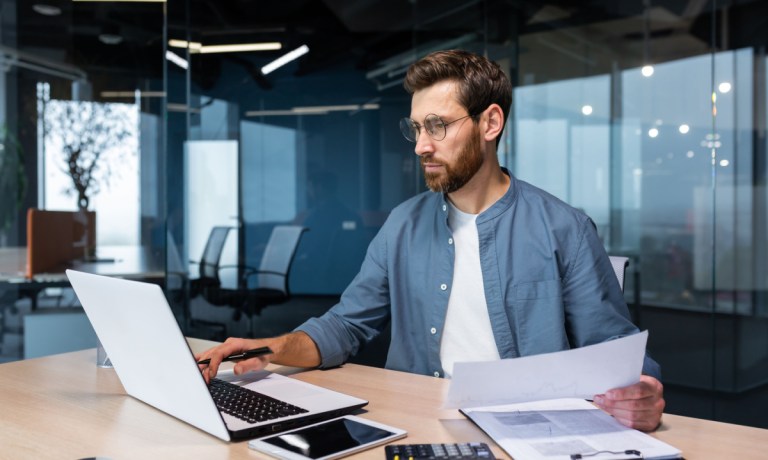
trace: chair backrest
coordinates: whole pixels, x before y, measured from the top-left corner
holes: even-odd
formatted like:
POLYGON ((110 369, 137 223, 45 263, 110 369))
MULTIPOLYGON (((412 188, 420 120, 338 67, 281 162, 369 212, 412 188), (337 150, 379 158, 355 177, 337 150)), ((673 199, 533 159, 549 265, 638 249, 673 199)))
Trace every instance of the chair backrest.
POLYGON ((221 257, 226 241, 228 235, 232 227, 222 226, 216 226, 212 228, 205 246, 202 257, 200 261, 199 274, 200 278, 213 279, 218 280, 219 276, 218 271, 221 257))
POLYGON ((30 278, 39 273, 62 270, 71 261, 94 255, 96 248, 96 214, 92 211, 55 211, 30 208, 27 212, 27 256, 26 277, 30 278))
POLYGON ((273 228, 262 257, 257 276, 258 286, 261 288, 273 289, 287 292, 287 281, 290 268, 294 255, 302 234, 307 229, 301 226, 291 225, 278 225, 273 228))
POLYGON ((622 292, 624 289, 624 281, 626 269, 629 265, 629 261, 628 257, 618 256, 609 256, 610 261, 612 265, 614 272, 619 282, 622 292))

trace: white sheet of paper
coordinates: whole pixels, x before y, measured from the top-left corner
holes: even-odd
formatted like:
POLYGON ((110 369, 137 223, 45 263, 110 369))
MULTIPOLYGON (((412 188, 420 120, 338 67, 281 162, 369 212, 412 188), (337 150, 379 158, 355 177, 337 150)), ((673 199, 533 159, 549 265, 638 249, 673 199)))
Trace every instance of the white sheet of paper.
POLYGON ((642 371, 648 332, 644 331, 637 334, 585 347, 565 351, 518 358, 484 362, 463 362, 455 364, 445 408, 463 408, 571 397, 589 399, 610 389, 627 386, 638 382, 642 371))
POLYGON ((463 413, 472 420, 512 457, 529 460, 570 460, 573 454, 582 454, 585 459, 626 458, 636 458, 636 455, 593 455, 598 451, 615 451, 636 450, 641 452, 643 458, 680 458, 681 451, 646 434, 624 426, 615 419, 583 399, 568 398, 467 409, 462 409, 463 413))

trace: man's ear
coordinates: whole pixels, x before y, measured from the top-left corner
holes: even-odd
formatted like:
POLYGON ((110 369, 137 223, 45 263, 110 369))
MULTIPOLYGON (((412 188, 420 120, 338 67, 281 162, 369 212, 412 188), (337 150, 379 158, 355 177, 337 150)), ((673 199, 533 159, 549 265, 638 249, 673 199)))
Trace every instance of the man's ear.
POLYGON ((504 126, 504 117, 502 109, 498 104, 491 104, 486 110, 487 121, 484 136, 485 141, 491 141, 498 138, 503 130, 504 126))

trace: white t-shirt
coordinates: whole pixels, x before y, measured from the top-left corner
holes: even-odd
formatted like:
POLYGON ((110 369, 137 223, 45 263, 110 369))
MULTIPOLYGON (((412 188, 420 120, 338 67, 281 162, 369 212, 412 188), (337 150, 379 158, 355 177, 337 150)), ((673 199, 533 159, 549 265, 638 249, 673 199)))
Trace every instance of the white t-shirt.
POLYGON ((477 215, 464 213, 450 203, 449 222, 455 248, 454 274, 440 350, 441 363, 447 378, 452 375, 454 362, 496 360, 500 358, 491 327, 484 291, 479 252, 479 239, 476 224, 477 215))

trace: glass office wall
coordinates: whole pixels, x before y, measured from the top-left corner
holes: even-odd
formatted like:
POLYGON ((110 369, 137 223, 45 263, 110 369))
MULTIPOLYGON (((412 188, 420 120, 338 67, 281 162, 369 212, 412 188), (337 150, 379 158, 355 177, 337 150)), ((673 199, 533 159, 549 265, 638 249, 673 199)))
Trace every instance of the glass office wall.
MULTIPOLYGON (((85 210, 95 212, 95 235, 63 243, 74 248, 86 241, 96 241, 95 252, 80 252, 71 265, 98 258, 106 270, 124 262, 132 267, 126 275, 161 280, 165 267, 165 201, 162 189, 165 176, 162 160, 163 62, 164 5, 156 3, 78 2, 59 0, 22 1, 6 0, 0 1, 0 160, 0 362, 26 357, 25 342, 49 353, 69 351, 71 346, 81 346, 87 333, 95 345, 92 331, 77 329, 61 332, 72 339, 72 343, 48 343, 45 332, 32 337, 24 328, 25 319, 46 309, 83 316, 82 324, 88 326, 73 294, 62 280, 62 266, 46 268, 45 274, 29 277, 27 251, 29 245, 27 213, 30 208, 73 212, 78 220, 85 210)), ((55 227, 42 229, 42 235, 48 240, 70 229, 55 227)), ((48 327, 65 328, 62 324, 51 323, 48 327)))
MULTIPOLYGON (((294 301, 327 307, 355 274, 367 245, 393 207, 425 189, 413 149, 400 135, 396 122, 410 112, 410 99, 401 86, 405 69, 416 59, 436 49, 461 48, 487 55, 508 72, 514 87, 513 105, 498 154, 502 163, 518 176, 581 209, 593 219, 608 253, 631 257, 625 294, 635 322, 650 333, 649 349, 663 368, 669 412, 762 426, 768 421, 756 408, 768 398, 768 324, 766 317, 766 76, 765 2, 596 1, 579 3, 522 1, 360 2, 336 0, 249 7, 246 2, 167 1, 167 45, 182 61, 166 59, 168 106, 166 157, 169 218, 185 252, 181 260, 200 260, 200 242, 214 224, 232 226, 237 264, 258 267, 274 226, 295 223, 309 228, 298 247, 289 282, 294 301), (202 229, 190 230, 192 208, 186 151, 193 142, 231 141, 237 150, 237 213, 202 229), (200 51, 219 44, 279 43, 279 49, 220 53, 200 51), (275 70, 265 67, 278 57, 306 46, 309 52, 275 70), (196 231, 198 242, 185 241, 196 231)), ((246 319, 233 317, 233 308, 210 307, 200 295, 192 299, 193 315, 228 327, 229 334, 248 333, 246 319)), ((282 332, 268 306, 257 324, 272 332, 282 332)), ((296 322, 321 310, 303 310, 294 302, 290 314, 296 322)), ((206 189, 195 200, 216 199, 206 189)))

